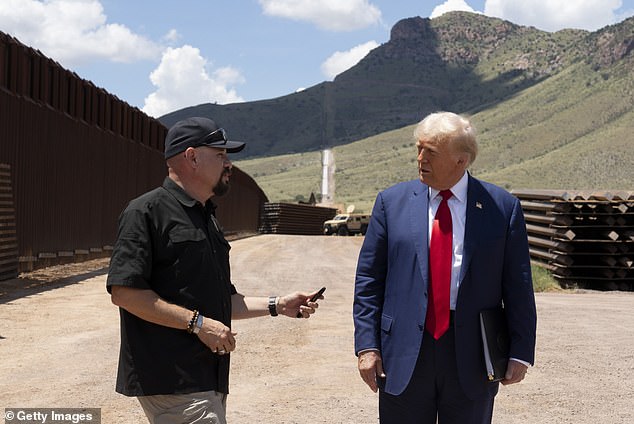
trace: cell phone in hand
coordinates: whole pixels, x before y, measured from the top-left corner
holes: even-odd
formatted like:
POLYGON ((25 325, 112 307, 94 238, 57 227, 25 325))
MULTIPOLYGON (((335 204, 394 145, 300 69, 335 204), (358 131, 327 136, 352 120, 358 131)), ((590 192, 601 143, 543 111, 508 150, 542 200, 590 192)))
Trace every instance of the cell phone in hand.
MULTIPOLYGON (((309 299, 310 302, 314 302, 318 300, 323 293, 325 292, 326 288, 327 287, 322 287, 318 292, 309 299)), ((303 316, 301 312, 298 312, 297 314, 297 318, 302 318, 303 316)))
POLYGON ((317 293, 310 298, 310 302, 314 302, 318 300, 323 293, 325 292, 326 288, 327 287, 322 287, 317 293))

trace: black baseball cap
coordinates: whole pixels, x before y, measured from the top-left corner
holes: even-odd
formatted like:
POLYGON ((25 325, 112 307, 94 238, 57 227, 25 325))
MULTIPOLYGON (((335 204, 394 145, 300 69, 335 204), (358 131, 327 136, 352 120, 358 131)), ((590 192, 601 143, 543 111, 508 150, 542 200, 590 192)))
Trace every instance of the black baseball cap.
POLYGON ((165 139, 164 154, 166 160, 173 156, 184 151, 190 147, 208 146, 224 149, 229 153, 236 153, 241 151, 245 146, 245 142, 233 141, 228 141, 225 130, 219 127, 213 120, 202 117, 192 117, 180 121, 174 124, 169 130, 165 139))

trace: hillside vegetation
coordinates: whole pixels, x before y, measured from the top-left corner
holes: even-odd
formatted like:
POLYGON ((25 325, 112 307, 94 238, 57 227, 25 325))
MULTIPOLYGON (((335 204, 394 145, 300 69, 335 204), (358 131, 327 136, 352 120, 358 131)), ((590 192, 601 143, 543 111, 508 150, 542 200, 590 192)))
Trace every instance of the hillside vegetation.
MULTIPOLYGON (((631 75, 614 73, 605 78, 591 69, 590 65, 579 63, 559 75, 526 90, 513 98, 469 116, 478 130, 480 153, 471 170, 474 175, 510 189, 517 188, 531 188, 617 190, 632 190, 634 183, 634 85, 631 75)), ((417 178, 416 149, 412 125, 334 148, 336 168, 336 199, 337 203, 354 204, 360 209, 369 210, 378 191, 400 181, 417 178)), ((321 156, 319 152, 304 153, 238 161, 236 165, 254 177, 271 201, 293 201, 321 191, 321 156)))
MULTIPOLYGON (((579 58, 554 75, 524 89, 508 99, 468 111, 453 110, 470 117, 478 130, 480 153, 471 170, 474 175, 510 189, 517 188, 533 188, 613 190, 632 190, 634 183, 634 62, 631 52, 633 24, 631 20, 589 35, 585 41, 586 45, 597 45, 593 40, 615 39, 614 35, 625 26, 629 29, 629 52, 616 60, 598 50, 594 54, 579 58)), ((413 136, 413 124, 399 129, 387 132, 334 148, 336 167, 336 202, 356 205, 358 209, 369 210, 378 191, 400 181, 417 178, 416 153, 413 136)), ((239 161, 235 164, 254 177, 272 201, 294 201, 320 191, 321 177, 320 152, 303 153, 239 161)))
MULTIPOLYGON (((189 107, 164 116, 159 119, 168 126, 187 116, 211 116, 225 128, 232 137, 250 141, 248 147, 237 155, 240 159, 319 150, 327 146, 337 146, 416 123, 426 114, 441 109, 462 112, 471 112, 500 103, 557 74, 572 64, 589 56, 597 56, 597 65, 610 64, 629 54, 628 47, 623 50, 622 40, 631 40, 631 34, 618 32, 611 37, 592 39, 593 32, 568 30, 550 33, 473 13, 453 12, 431 20, 418 17, 403 19, 392 28, 389 41, 373 50, 355 66, 339 75, 331 82, 324 82, 297 93, 273 99, 225 105, 207 104, 189 107)), ((631 31, 631 24, 622 26, 631 31)))
POLYGON ((370 209, 377 192, 397 182, 417 177, 413 125, 430 112, 446 110, 469 116, 479 131, 480 154, 471 170, 473 174, 508 188, 543 188, 613 190, 633 188, 634 176, 634 17, 597 31, 565 30, 551 33, 472 13, 452 12, 431 20, 418 17, 400 20, 392 29, 389 42, 377 47, 355 66, 340 75, 332 82, 325 82, 301 92, 275 99, 229 105, 201 105, 181 110, 161 118, 167 125, 187 116, 201 115, 214 117, 234 138, 248 141, 247 149, 235 156, 236 165, 254 177, 271 201, 298 201, 319 193, 321 184, 320 150, 328 146, 334 148, 336 164, 336 201, 366 210, 370 209))

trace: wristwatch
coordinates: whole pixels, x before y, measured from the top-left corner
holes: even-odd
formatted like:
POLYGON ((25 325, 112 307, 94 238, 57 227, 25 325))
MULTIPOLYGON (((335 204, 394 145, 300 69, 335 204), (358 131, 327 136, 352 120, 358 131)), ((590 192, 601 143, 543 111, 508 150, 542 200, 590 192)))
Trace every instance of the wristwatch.
POLYGON ((204 318, 202 314, 199 314, 192 330, 192 333, 196 335, 197 334, 198 334, 203 324, 203 318, 204 318))
POLYGON ((274 317, 278 316, 277 309, 277 296, 269 296, 268 303, 268 307, 270 315, 274 317))

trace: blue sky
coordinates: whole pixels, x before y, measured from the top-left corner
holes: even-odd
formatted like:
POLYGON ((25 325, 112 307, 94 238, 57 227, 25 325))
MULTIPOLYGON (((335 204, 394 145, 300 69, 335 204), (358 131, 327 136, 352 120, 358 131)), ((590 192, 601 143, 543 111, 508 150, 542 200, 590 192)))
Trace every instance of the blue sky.
POLYGON ((62 65, 134 106, 156 117, 184 107, 210 102, 222 104, 265 99, 286 95, 330 79, 352 66, 371 49, 388 41, 391 27, 400 19, 416 16, 433 17, 450 10, 469 10, 550 31, 568 28, 595 30, 634 15, 634 0, 313 0, 0 0, 0 29, 57 61, 62 65))

